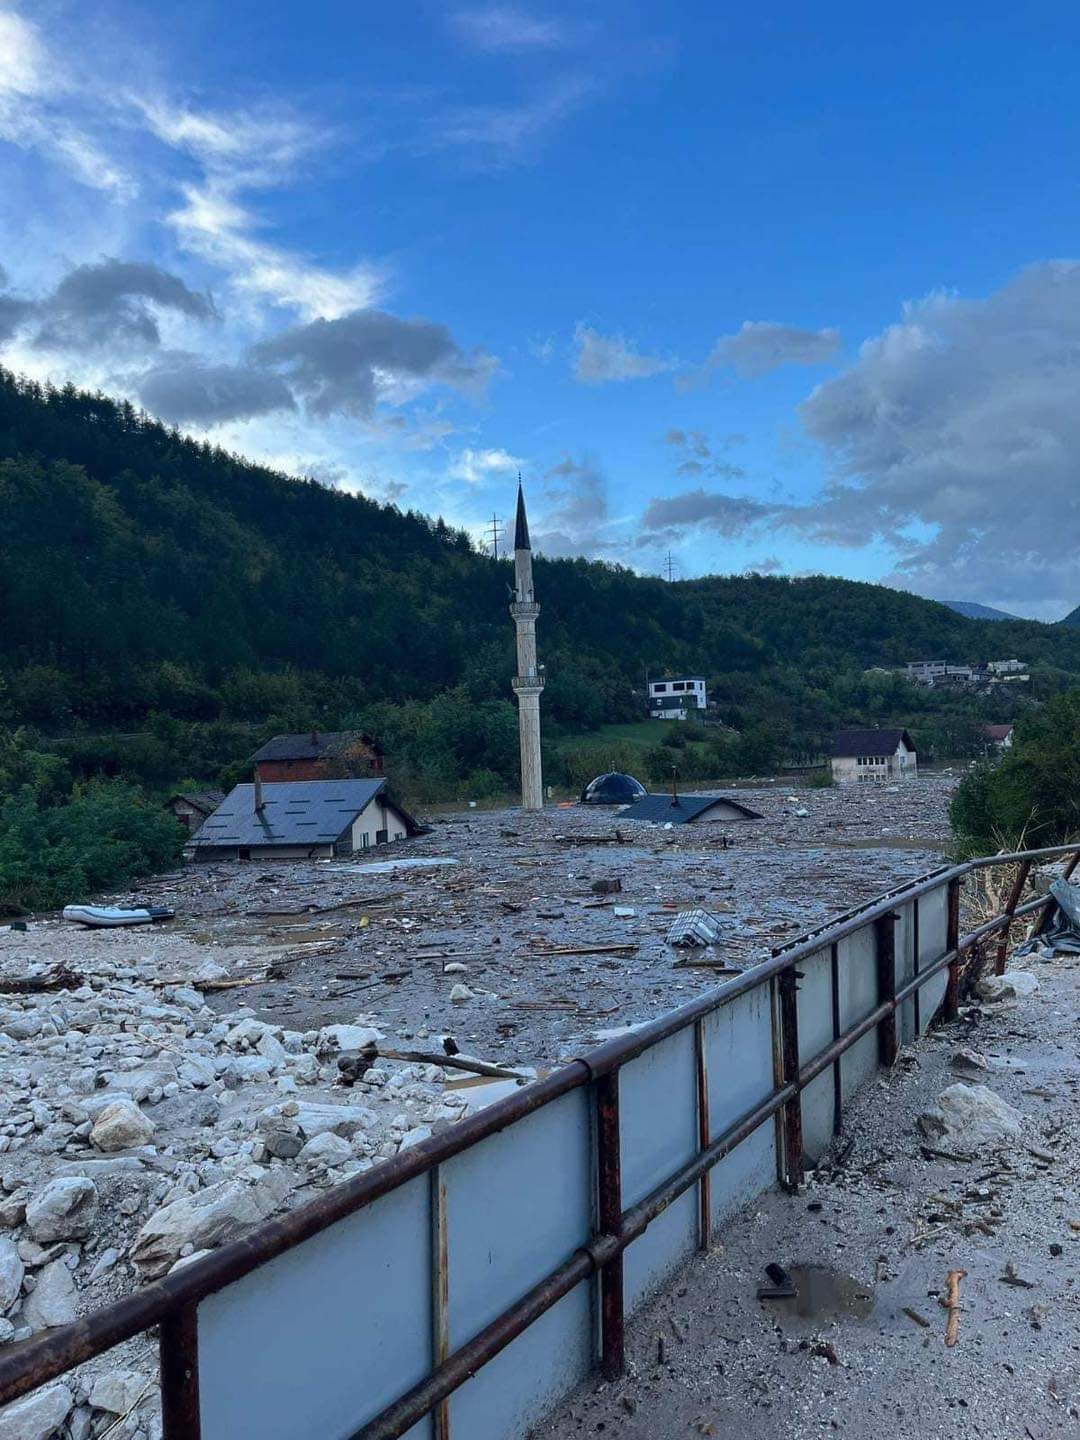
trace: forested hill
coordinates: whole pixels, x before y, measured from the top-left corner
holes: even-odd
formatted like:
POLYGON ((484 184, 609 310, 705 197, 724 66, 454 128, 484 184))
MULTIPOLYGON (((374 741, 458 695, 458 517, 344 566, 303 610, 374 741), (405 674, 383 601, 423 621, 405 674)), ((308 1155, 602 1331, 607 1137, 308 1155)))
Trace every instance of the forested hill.
MULTIPOLYGON (((463 684, 474 699, 507 699, 514 640, 506 609, 510 566, 474 552, 467 537, 440 522, 286 477, 177 434, 125 405, 76 391, 43 389, 0 371, 0 637, 7 724, 29 722, 45 729, 137 729, 153 711, 191 720, 262 719, 284 711, 271 677, 290 674, 288 695, 329 720, 379 702, 421 700, 463 684)), ((885 588, 826 578, 715 577, 671 584, 600 563, 540 560, 537 569, 542 651, 550 674, 546 711, 554 722, 583 727, 632 715, 644 670, 692 669, 714 680, 734 719, 776 694, 775 710, 795 712, 805 686, 826 692, 831 675, 923 657, 969 661, 1016 654, 1055 675, 1080 672, 1080 627, 968 620, 939 604, 885 588)), ((802 726, 828 722, 837 703, 799 712, 802 726)))

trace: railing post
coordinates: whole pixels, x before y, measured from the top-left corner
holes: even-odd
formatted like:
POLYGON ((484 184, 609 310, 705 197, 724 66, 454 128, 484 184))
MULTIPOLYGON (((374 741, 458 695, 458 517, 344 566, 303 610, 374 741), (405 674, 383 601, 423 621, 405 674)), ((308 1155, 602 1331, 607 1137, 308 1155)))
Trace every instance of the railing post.
MULTIPOLYGON (((832 1030, 833 1042, 839 1041, 841 1033, 840 998, 839 947, 837 942, 830 944, 830 987, 832 1030)), ((832 1067, 833 1075, 833 1136, 841 1134, 843 1109, 843 1087, 842 1056, 837 1055, 832 1067)))
MULTIPOLYGON (((600 1234, 620 1235, 623 1221, 619 1108, 619 1072, 617 1068, 603 1075, 596 1083, 598 1222, 600 1234)), ((625 1370, 624 1329, 623 1256, 621 1251, 604 1265, 600 1277, 601 1307, 601 1369, 606 1380, 621 1378, 625 1370)))
POLYGON ((1030 872, 1032 863, 1029 858, 1021 863, 1009 895, 1005 910, 1007 921, 998 942, 995 964, 995 974, 1003 975, 1006 967, 1012 922, 1030 872))
MULTIPOLYGON (((697 1018, 694 1028, 697 1100, 698 1138, 699 1149, 706 1150, 711 1140, 709 1089, 704 1018, 697 1018)), ((699 1210, 699 1245, 702 1251, 708 1251, 711 1243, 711 1172, 707 1170, 702 1176, 698 1188, 699 1210)))
MULTIPOLYGON (((877 995, 879 1004, 896 999, 896 961, 895 928, 900 916, 895 912, 879 917, 875 924, 875 947, 877 974, 877 995)), ((898 1052, 897 1013, 895 1007, 877 1023, 879 1063, 885 1067, 891 1067, 895 1064, 898 1052)))
POLYGON ((948 882, 947 897, 946 953, 953 953, 953 958, 948 965, 946 989, 942 1009, 943 1019, 948 1022, 956 1021, 959 1011, 960 956, 956 953, 960 937, 960 877, 954 877, 948 882))
MULTIPOLYGON (((783 1083, 788 1084, 798 1080, 799 1068, 799 1048, 797 994, 797 972, 789 968, 778 977, 781 1061, 783 1083)), ((785 1103, 783 1115, 784 1159, 782 1182, 785 1189, 796 1192, 803 1181, 804 1167, 802 1128, 801 1095, 797 1093, 785 1103)))
POLYGON ((199 1440, 201 1432, 198 1361, 197 1306, 191 1303, 174 1312, 161 1323, 159 1334, 159 1354, 163 1440, 199 1440))

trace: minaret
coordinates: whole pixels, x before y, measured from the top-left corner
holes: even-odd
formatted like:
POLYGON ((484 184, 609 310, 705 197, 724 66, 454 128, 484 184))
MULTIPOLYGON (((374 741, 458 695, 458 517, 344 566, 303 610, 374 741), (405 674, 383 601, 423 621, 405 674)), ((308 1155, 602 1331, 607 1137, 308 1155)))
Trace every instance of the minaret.
POLYGON ((540 697, 545 680, 537 668, 536 623, 540 608, 534 597, 531 548, 523 492, 519 475, 514 547, 515 590, 509 609, 516 627, 517 673, 511 684, 518 699, 522 794, 523 809, 538 811, 543 808, 543 790, 540 733, 540 697))

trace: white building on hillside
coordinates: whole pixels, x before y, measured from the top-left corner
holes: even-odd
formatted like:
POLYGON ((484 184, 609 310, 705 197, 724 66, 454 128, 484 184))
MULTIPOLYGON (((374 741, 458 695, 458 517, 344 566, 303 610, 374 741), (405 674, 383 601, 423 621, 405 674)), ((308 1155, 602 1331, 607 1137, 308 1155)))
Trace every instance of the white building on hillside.
POLYGON ((661 719, 685 719, 692 713, 706 710, 707 698, 705 680, 699 676, 669 677, 648 682, 648 709, 651 717, 661 719))
POLYGON ((839 731, 834 737, 831 765, 833 779, 837 784, 915 778, 917 774, 917 757, 914 745, 908 732, 902 729, 860 729, 839 731))

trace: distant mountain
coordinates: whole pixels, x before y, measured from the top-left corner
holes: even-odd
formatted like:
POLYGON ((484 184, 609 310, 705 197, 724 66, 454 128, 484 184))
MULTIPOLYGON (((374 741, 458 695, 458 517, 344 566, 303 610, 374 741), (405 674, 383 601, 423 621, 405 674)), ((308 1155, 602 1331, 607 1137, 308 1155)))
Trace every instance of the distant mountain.
MULTIPOLYGON (((967 618, 980 620, 995 621, 1013 621, 1021 618, 1006 612, 974 602, 944 600, 940 602, 955 612, 967 618)), ((1071 618, 1080 622, 1080 610, 1071 618)))
POLYGON ((1077 608, 1065 617, 1060 623, 1064 625, 1071 625, 1080 626, 1080 605, 1077 608))

